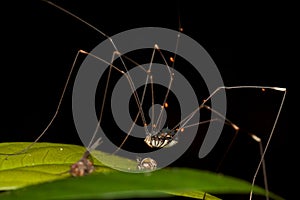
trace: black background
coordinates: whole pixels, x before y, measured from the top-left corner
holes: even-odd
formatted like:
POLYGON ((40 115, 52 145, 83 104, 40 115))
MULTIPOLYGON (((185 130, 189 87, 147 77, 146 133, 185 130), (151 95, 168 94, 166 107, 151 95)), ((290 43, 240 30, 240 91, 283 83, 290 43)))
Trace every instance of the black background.
MULTIPOLYGON (((54 1, 59 5, 81 17, 108 35, 113 35, 132 28, 147 26, 163 27, 178 30, 178 15, 185 34, 191 37, 204 47, 211 56, 220 71, 226 86, 247 85, 255 85, 288 87, 288 75, 291 73, 286 55, 287 36, 290 31, 289 22, 290 16, 282 17, 281 11, 287 10, 281 5, 273 5, 275 9, 262 6, 250 5, 229 9, 223 5, 205 5, 201 3, 196 5, 195 1, 187 2, 168 1, 164 3, 160 1, 140 1, 136 3, 117 2, 77 1, 54 1)), ((48 4, 42 1, 15 2, 0 5, 6 11, 1 18, 1 56, 2 60, 1 75, 1 135, 0 142, 15 141, 33 141, 45 127, 54 113, 67 76, 76 53, 80 49, 90 51, 105 38, 90 28, 48 4)), ((272 127, 280 102, 282 93, 266 92, 262 95, 261 90, 251 91, 228 92, 228 112, 227 117, 244 129, 240 133, 254 132, 266 139, 272 127)), ((291 134, 288 130, 287 102, 285 102, 269 148, 266 157, 267 170, 270 190, 286 198, 290 196, 287 171, 291 171, 290 166, 288 143, 291 134)), ((237 145, 231 150, 232 154, 227 158, 222 172, 234 175, 251 181, 258 158, 251 154, 258 156, 253 143, 248 137, 240 138, 241 145, 237 145), (249 144, 243 151, 239 150, 244 144, 249 144)), ((81 144, 72 120, 71 101, 71 85, 63 102, 61 111, 53 125, 40 141, 45 141, 81 144)), ((186 154, 172 165, 199 168, 209 168, 220 161, 215 158, 214 152, 209 158, 201 160, 196 156, 202 142, 197 141, 186 154)), ((219 140, 225 143, 231 140, 225 137, 219 140)), ((220 156, 224 149, 220 148, 215 154, 220 156)), ((260 177, 257 184, 262 185, 260 177)), ((229 133, 234 131, 227 127, 229 133)))

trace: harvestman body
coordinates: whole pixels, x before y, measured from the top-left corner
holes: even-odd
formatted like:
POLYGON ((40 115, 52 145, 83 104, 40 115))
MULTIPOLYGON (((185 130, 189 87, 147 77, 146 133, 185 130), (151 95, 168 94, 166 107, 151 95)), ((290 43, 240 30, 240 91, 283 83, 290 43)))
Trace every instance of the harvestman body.
MULTIPOLYGON (((137 119, 141 118, 144 124, 146 135, 144 141, 150 148, 160 148, 171 147, 179 142, 178 135, 187 128, 197 125, 214 121, 219 119, 213 119, 195 124, 188 124, 198 111, 203 108, 215 113, 221 118, 237 132, 239 131, 239 127, 217 111, 214 110, 204 103, 208 102, 219 90, 243 89, 247 88, 266 90, 273 90, 284 93, 283 94, 282 100, 273 126, 270 135, 264 148, 262 146, 261 139, 253 134, 249 134, 255 141, 259 143, 261 150, 261 158, 253 177, 252 184, 253 186, 256 179, 257 174, 262 164, 265 174, 264 157, 268 147, 278 120, 286 94, 286 88, 263 86, 236 86, 228 87, 222 86, 218 88, 198 107, 181 121, 178 125, 171 129, 166 128, 164 129, 159 125, 163 117, 163 112, 164 107, 167 107, 167 99, 174 79, 173 74, 173 66, 169 66, 158 45, 154 44, 152 59, 155 53, 157 51, 165 62, 166 68, 170 74, 168 90, 161 105, 161 110, 155 123, 151 122, 153 128, 150 132, 147 128, 147 125, 142 107, 144 99, 144 95, 140 99, 135 92, 135 87, 132 79, 129 74, 125 64, 124 65, 124 71, 110 63, 92 54, 82 50, 79 50, 75 58, 62 93, 55 113, 47 126, 35 141, 20 153, 24 153, 41 138, 52 124, 60 108, 71 75, 79 54, 85 54, 93 57, 104 63, 110 64, 110 70, 116 70, 125 76, 131 88, 137 105, 139 110, 134 121, 136 124, 137 119)), ((101 108, 98 124, 91 140, 87 148, 87 150, 79 161, 71 166, 70 173, 73 176, 83 176, 93 172, 94 168, 93 163, 88 158, 90 152, 98 147, 101 143, 101 137, 95 141, 96 133, 99 130, 102 117, 105 99, 106 97, 107 87, 109 83, 109 76, 108 78, 105 89, 104 99, 101 108)), ((45 1, 49 4, 70 15, 98 32, 105 37, 110 40, 115 49, 114 56, 119 55, 121 60, 124 59, 128 60, 138 65, 138 67, 143 68, 129 58, 119 52, 116 46, 109 36, 104 33, 82 19, 61 7, 49 1, 45 1)), ((142 170, 155 170, 157 166, 157 162, 151 158, 137 158, 137 169, 142 170)), ((150 65, 149 69, 143 69, 147 74, 147 78, 145 85, 150 82, 152 84, 151 65, 150 65)), ((179 27, 178 39, 174 55, 170 60, 174 65, 176 55, 180 33, 183 29, 179 27)), ((123 145, 132 131, 132 127, 128 132, 126 137, 115 152, 116 154, 123 145)), ((265 180, 266 192, 267 190, 267 181, 265 180)), ((250 194, 250 200, 252 197, 252 190, 250 194)), ((146 88, 145 86, 143 94, 145 93, 146 88)), ((268 194, 265 195, 268 199, 268 194)))

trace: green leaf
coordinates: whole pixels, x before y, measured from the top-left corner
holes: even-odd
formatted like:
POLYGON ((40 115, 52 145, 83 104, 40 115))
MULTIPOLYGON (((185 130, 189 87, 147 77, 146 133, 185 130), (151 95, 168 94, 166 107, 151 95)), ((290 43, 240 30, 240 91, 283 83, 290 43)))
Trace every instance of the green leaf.
MULTIPOLYGON (((86 150, 84 147, 76 145, 51 143, 37 143, 25 153, 14 155, 13 154, 21 151, 32 143, 23 142, 25 143, 18 142, 16 143, 0 143, 0 190, 4 190, 15 189, 29 185, 57 179, 61 179, 70 176, 68 172, 71 165, 78 161, 86 150)), ((116 166, 121 166, 129 168, 135 168, 137 163, 135 161, 119 157, 120 156, 114 156, 101 152, 97 152, 97 156, 101 156, 105 160, 110 160, 115 163, 116 166)), ((103 172, 106 171, 113 171, 113 169, 106 167, 96 159, 92 159, 97 171, 103 172)))
MULTIPOLYGON (((122 172, 108 168, 95 159, 94 162, 98 171, 85 177, 72 177, 67 173, 63 173, 69 170, 69 166, 80 159, 85 149, 79 146, 73 145, 42 143, 38 143, 25 154, 10 156, 0 155, 0 184, 2 189, 17 189, 5 192, 0 195, 0 199, 87 199, 94 199, 98 198, 103 199, 141 197, 161 197, 173 195, 202 199, 205 191, 211 194, 249 194, 251 188, 251 184, 245 181, 207 171, 179 168, 167 168, 148 173, 128 173, 122 172)), ((118 166, 124 166, 134 169, 137 165, 136 161, 126 159, 101 152, 96 152, 107 159, 111 159, 118 166)), ((28 145, 28 143, 2 143, 0 146, 0 152, 5 154, 19 151, 28 145)), ((254 194, 265 195, 265 190, 259 187, 254 187, 254 194)), ((270 192, 270 197, 274 199, 282 199, 282 198, 270 192)), ((218 199, 217 197, 207 194, 205 199, 218 199)))

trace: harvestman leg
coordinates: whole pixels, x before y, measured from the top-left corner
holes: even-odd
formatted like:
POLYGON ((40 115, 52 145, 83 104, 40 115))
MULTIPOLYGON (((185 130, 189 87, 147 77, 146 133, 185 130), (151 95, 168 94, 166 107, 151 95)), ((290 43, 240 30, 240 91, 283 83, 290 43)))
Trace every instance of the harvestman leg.
MULTIPOLYGON (((142 121, 143 119, 146 135, 150 134, 146 126, 144 114, 142 108, 142 104, 146 87, 145 85, 143 96, 141 101, 135 92, 135 87, 128 70, 122 58, 126 56, 121 56, 120 59, 124 66, 125 72, 112 65, 112 64, 102 59, 83 50, 79 50, 76 55, 71 68, 70 72, 68 76, 61 95, 56 109, 54 114, 44 130, 41 133, 32 143, 22 150, 18 152, 11 154, 14 155, 24 153, 28 151, 35 143, 39 141, 41 137, 45 134, 56 118, 59 111, 68 85, 73 71, 78 58, 79 54, 87 54, 96 58, 110 65, 109 73, 107 81, 106 86, 104 97, 104 101, 105 101, 107 91, 107 87, 109 83, 111 69, 113 68, 125 75, 132 90, 137 104, 139 109, 139 111, 124 141, 119 148, 123 145, 132 130, 135 123, 139 115, 141 115, 142 121)), ((102 35, 108 39, 111 43, 116 51, 113 54, 112 62, 116 54, 121 55, 118 51, 116 46, 111 38, 101 31, 87 22, 72 13, 57 5, 49 1, 44 1, 73 17, 95 30, 102 35)), ((152 65, 152 60, 154 56, 155 49, 160 52, 161 55, 164 60, 168 70, 170 74, 170 80, 168 88, 170 89, 173 81, 172 74, 170 68, 167 63, 164 57, 159 49, 158 45, 155 45, 151 61, 152 65)), ((94 140, 101 121, 104 106, 104 102, 101 107, 99 123, 97 125, 96 130, 88 146, 88 149, 92 145, 94 140)), ((149 69, 150 70, 146 71, 147 75, 146 84, 148 83, 149 76, 152 84, 152 76, 150 75, 151 71, 151 65, 149 69)), ((179 40, 179 34, 176 44, 176 51, 177 51, 179 40)), ((165 104, 168 95, 168 91, 165 96, 164 103, 165 104)), ((162 115, 163 107, 160 112, 160 116, 162 115)), ((174 62, 176 54, 175 52, 173 59, 174 62)), ((133 62, 132 60, 126 57, 129 60, 133 62)), ((138 66, 142 68, 139 64, 138 66)))
MULTIPOLYGON (((128 81, 135 98, 137 104, 139 108, 139 111, 136 118, 137 121, 138 115, 141 115, 144 124, 145 132, 148 136, 149 135, 149 131, 147 129, 143 111, 141 105, 142 105, 141 101, 134 91, 135 91, 135 87, 132 80, 128 70, 121 56, 120 59, 126 72, 128 76, 126 76, 124 72, 120 70, 121 73, 124 73, 128 81)), ((119 52, 116 46, 111 38, 103 32, 98 29, 89 23, 85 21, 79 17, 65 9, 49 1, 44 1, 46 2, 60 10, 78 20, 84 24, 85 24, 99 33, 110 41, 113 46, 115 50, 115 52, 119 52)), ((162 54, 161 54, 170 73, 171 74, 168 88, 170 89, 173 81, 172 76, 170 69, 167 64, 167 63, 162 54)), ((177 38, 174 56, 172 59, 174 63, 176 57, 176 53, 178 48, 180 34, 178 34, 178 38, 177 38)), ((167 99, 169 90, 165 96, 164 102, 163 106, 164 105, 167 99)), ((132 126, 132 127, 128 132, 126 137, 128 137, 131 131, 132 131, 133 125, 132 126)), ((94 139, 94 135, 93 137, 89 145, 89 146, 93 143, 94 139)), ((156 45, 155 44, 155 49, 159 50, 158 46, 156 45)), ((181 27, 179 27, 179 31, 183 31, 181 27)), ((162 115, 161 113, 163 112, 162 108, 160 112, 160 116, 162 115)), ((121 55, 120 53, 117 54, 121 55)), ((101 60, 103 59, 98 58, 101 60)), ((123 144, 119 145, 122 146, 123 144)), ((108 80, 109 82, 109 77, 108 80)))
POLYGON ((267 178, 266 174, 266 170, 264 158, 270 142, 274 132, 276 126, 285 100, 286 92, 286 88, 277 87, 263 86, 232 86, 228 87, 222 86, 216 89, 208 98, 204 100, 202 104, 198 107, 180 122, 174 127, 176 127, 181 124, 183 124, 177 130, 176 134, 180 131, 190 127, 209 122, 216 121, 219 119, 213 119, 189 125, 186 125, 200 109, 204 108, 209 110, 217 114, 220 118, 224 119, 226 124, 230 125, 235 131, 235 135, 228 147, 218 167, 217 168, 217 172, 220 167, 236 137, 238 132, 241 129, 237 125, 233 123, 220 113, 204 104, 208 101, 221 89, 229 90, 234 89, 261 89, 263 92, 267 89, 283 92, 283 96, 273 125, 268 139, 265 148, 263 148, 261 140, 259 137, 252 133, 249 133, 252 139, 258 142, 260 151, 261 157, 255 172, 253 176, 252 184, 252 188, 250 192, 250 199, 252 199, 253 191, 254 184, 259 170, 261 166, 263 171, 265 188, 266 190, 266 198, 269 199, 268 190, 267 178))
MULTIPOLYGON (((160 129, 160 122, 162 118, 164 106, 162 105, 166 105, 167 98, 173 82, 174 78, 173 67, 170 67, 167 62, 165 58, 158 45, 156 44, 155 43, 153 50, 149 66, 149 68, 145 71, 147 74, 141 99, 141 101, 136 103, 139 108, 139 110, 126 136, 115 152, 113 154, 117 153, 122 147, 125 143, 127 139, 132 131, 134 126, 138 119, 138 118, 140 114, 143 121, 146 136, 156 134, 160 129), (164 62, 164 64, 169 74, 169 79, 168 88, 166 93, 164 97, 164 100, 161 107, 158 118, 154 124, 154 119, 154 97, 153 80, 153 76, 151 70, 152 70, 153 60, 155 56, 155 52, 159 52, 160 55, 164 62), (149 131, 147 127, 148 125, 146 122, 143 111, 142 107, 144 100, 147 88, 147 85, 150 81, 151 97, 151 102, 152 106, 151 113, 151 121, 150 125, 151 127, 151 131, 149 131)), ((140 66, 140 65, 131 59, 125 56, 123 57, 128 60, 129 60, 138 66, 140 66)), ((132 92, 135 93, 134 88, 132 88, 132 92)), ((129 79, 132 80, 132 78, 129 79)))

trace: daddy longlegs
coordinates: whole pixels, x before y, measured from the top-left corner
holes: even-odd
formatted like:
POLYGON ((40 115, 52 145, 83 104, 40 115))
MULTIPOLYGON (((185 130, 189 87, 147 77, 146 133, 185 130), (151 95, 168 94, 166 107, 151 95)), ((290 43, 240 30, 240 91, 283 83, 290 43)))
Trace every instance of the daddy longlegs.
MULTIPOLYGON (((263 86, 221 86, 217 88, 194 110, 181 121, 172 127, 164 128, 162 123, 165 116, 164 110, 168 107, 170 102, 168 101, 169 93, 172 89, 173 81, 176 81, 176 76, 174 76, 174 67, 177 60, 176 56, 177 48, 180 48, 180 39, 178 36, 174 55, 167 59, 163 51, 161 51, 158 44, 153 44, 153 50, 149 68, 144 68, 136 61, 118 51, 117 45, 111 39, 111 44, 115 47, 115 52, 112 52, 112 60, 108 61, 104 60, 100 57, 83 50, 79 50, 75 58, 66 82, 54 115, 46 127, 35 141, 21 152, 16 153, 24 153, 34 145, 47 131, 55 119, 60 109, 65 93, 66 89, 69 85, 69 81, 75 65, 76 65, 78 56, 83 55, 93 57, 100 62, 104 62, 110 65, 109 74, 113 71, 115 71, 126 77, 134 98, 134 101, 138 108, 138 112, 134 117, 133 123, 124 139, 114 153, 117 154, 119 150, 123 147, 129 136, 137 121, 141 120, 144 125, 144 129, 146 134, 145 139, 145 143, 150 147, 160 148, 171 147, 180 141, 180 134, 185 132, 184 130, 197 125, 207 123, 212 123, 220 119, 224 119, 227 124, 232 127, 236 134, 239 132, 240 127, 232 122, 223 115, 209 106, 209 100, 221 90, 246 89, 254 89, 263 91, 268 90, 272 90, 283 93, 282 98, 280 106, 279 104, 277 115, 268 139, 264 147, 259 136, 249 132, 249 136, 258 143, 261 153, 261 157, 251 183, 254 185, 259 169, 263 168, 264 174, 265 172, 264 158, 275 129, 279 117, 285 98, 286 92, 286 88, 263 86), (154 95, 153 79, 156 79, 151 74, 151 65, 155 56, 159 56, 162 59, 167 71, 169 74, 168 80, 169 84, 167 88, 167 92, 163 95, 160 109, 157 116, 156 110, 154 110, 154 95), (125 62, 129 62, 136 65, 146 74, 145 85, 149 85, 148 87, 145 86, 142 91, 142 95, 140 96, 135 92, 137 88, 135 87, 134 78, 128 72, 125 62), (149 130, 143 107, 146 95, 146 91, 149 91, 149 87, 150 85, 151 101, 152 108, 151 111, 151 119, 156 119, 151 121, 151 129, 149 130), (190 123, 194 116, 203 108, 208 110, 218 116, 218 118, 208 120, 194 123, 190 123), (120 58, 121 67, 115 65, 113 61, 116 56, 120 58)), ((94 149, 101 143, 100 139, 95 136, 100 126, 101 122, 110 80, 110 75, 108 75, 103 98, 99 114, 99 122, 87 148, 87 150, 79 162, 83 163, 85 169, 87 165, 92 165, 85 159, 89 156, 89 151, 94 149)), ((70 15, 101 34, 101 35, 110 40, 111 38, 101 31, 87 22, 52 2, 46 1, 46 2, 67 14, 70 15)), ((84 175, 93 171, 91 167, 86 170, 77 172, 80 175, 84 175)), ((178 31, 179 35, 183 28, 180 26, 178 31)), ((268 191, 267 186, 267 181, 265 180, 266 191, 268 191)), ((222 160, 224 159, 227 153, 226 151, 222 160)), ((251 190, 250 199, 252 198, 252 192, 251 190)), ((149 161, 150 158, 143 158, 145 159, 149 161)), ((268 199, 268 194, 265 195, 268 199)), ((227 150, 229 151, 230 147, 227 150)))

